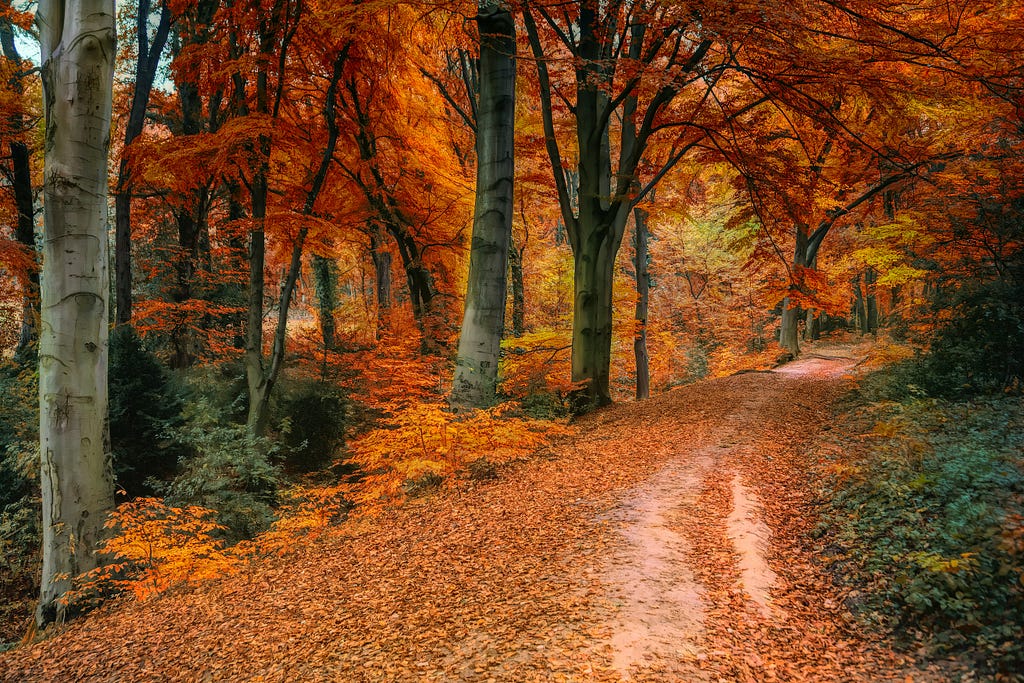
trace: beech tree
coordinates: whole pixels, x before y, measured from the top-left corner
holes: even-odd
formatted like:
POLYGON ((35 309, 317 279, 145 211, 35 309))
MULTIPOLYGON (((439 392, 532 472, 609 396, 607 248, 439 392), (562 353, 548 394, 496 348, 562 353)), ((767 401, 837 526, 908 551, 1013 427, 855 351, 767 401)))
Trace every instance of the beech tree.
POLYGON ((103 532, 106 514, 114 505, 113 473, 104 432, 107 407, 108 302, 109 298, 107 231, 107 157, 112 105, 115 35, 114 0, 41 0, 37 15, 40 32, 45 123, 44 200, 44 234, 39 365, 40 403, 40 439, 43 527, 41 596, 35 619, 41 625, 63 617, 65 608, 60 599, 69 590, 72 578, 99 565, 96 549, 103 532))
POLYGON ((501 339, 503 334, 507 285, 506 275, 511 238, 513 206, 515 90, 515 25, 511 14, 500 2, 482 1, 477 16, 480 38, 480 91, 476 122, 477 182, 474 221, 464 316, 462 324, 451 399, 452 407, 484 407, 493 403, 496 393, 501 339))

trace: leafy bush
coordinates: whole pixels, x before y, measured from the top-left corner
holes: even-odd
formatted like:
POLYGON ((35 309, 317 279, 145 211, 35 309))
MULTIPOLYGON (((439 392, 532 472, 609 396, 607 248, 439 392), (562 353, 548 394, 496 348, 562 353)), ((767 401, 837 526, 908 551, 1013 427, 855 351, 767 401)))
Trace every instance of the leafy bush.
POLYGON ((566 417, 570 414, 570 409, 566 402, 566 398, 556 391, 535 391, 525 395, 520 402, 522 413, 528 417, 540 420, 548 420, 566 417))
POLYGON ((0 643, 19 638, 38 594, 37 576, 41 533, 41 506, 39 498, 38 415, 38 384, 34 354, 27 354, 25 358, 0 363, 0 643))
POLYGON ((252 436, 244 425, 232 424, 221 417, 214 408, 204 401, 199 401, 184 410, 185 424, 174 432, 174 437, 193 452, 182 460, 180 472, 168 486, 161 487, 170 506, 195 506, 217 510, 217 523, 224 527, 223 534, 229 542, 252 537, 267 528, 274 519, 273 508, 276 502, 279 471, 270 461, 277 448, 266 439, 252 436))
POLYGON ((181 445, 168 437, 168 432, 180 424, 184 393, 174 383, 170 374, 155 356, 145 348, 141 339, 130 326, 120 325, 110 336, 109 395, 110 435, 117 484, 130 498, 154 493, 154 488, 146 482, 150 479, 165 480, 173 474, 183 450, 181 445))
POLYGON ((482 456, 467 463, 468 478, 475 481, 483 481, 494 480, 498 478, 498 470, 496 465, 485 456, 482 456))
POLYGON ((231 571, 237 560, 224 552, 225 541, 218 536, 224 529, 214 521, 215 511, 193 506, 181 508, 171 507, 154 498, 139 498, 121 505, 111 514, 105 525, 112 533, 101 545, 109 561, 75 580, 74 589, 62 598, 79 610, 95 606, 109 595, 128 590, 139 599, 145 599, 179 583, 217 577, 231 571))
POLYGON ((951 321, 937 332, 932 341, 930 351, 922 360, 918 382, 930 394, 949 398, 999 392, 1010 389, 1020 391, 1024 375, 1024 287, 994 282, 970 294, 954 309, 951 321))
POLYGON ((864 591, 860 616, 903 633, 912 628, 924 628, 942 650, 970 649, 1003 670, 1019 670, 1024 661, 1019 635, 1024 629, 1024 475, 1021 454, 1024 443, 1024 422, 1019 400, 1006 398, 984 402, 954 403, 923 399, 876 405, 866 413, 874 422, 872 448, 830 466, 831 483, 824 493, 831 503, 825 526, 835 533, 835 543, 843 550, 833 569, 842 580, 864 591))
POLYGON ((283 442, 281 452, 285 468, 294 472, 310 472, 324 468, 329 464, 336 449, 344 442, 347 407, 345 397, 338 387, 319 381, 292 381, 279 386, 280 395, 275 404, 274 420, 280 427, 283 442))
POLYGON ((0 362, 0 512, 8 505, 17 503, 32 492, 38 479, 38 376, 34 358, 24 363, 12 362, 0 362))

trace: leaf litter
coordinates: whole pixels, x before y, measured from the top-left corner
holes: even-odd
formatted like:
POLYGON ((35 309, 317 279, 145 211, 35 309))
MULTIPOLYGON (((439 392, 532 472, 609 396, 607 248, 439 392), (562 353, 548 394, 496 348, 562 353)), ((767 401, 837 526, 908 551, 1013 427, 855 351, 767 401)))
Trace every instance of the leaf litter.
POLYGON ((849 346, 785 366, 781 372, 745 374, 687 386, 639 403, 621 404, 579 420, 577 432, 530 460, 506 464, 495 481, 454 480, 436 492, 371 516, 355 517, 278 557, 256 558, 233 576, 179 587, 147 601, 118 600, 67 626, 43 642, 0 655, 0 681, 945 681, 942 671, 925 669, 855 629, 807 540, 813 521, 805 447, 827 422, 831 404, 849 388, 849 346))

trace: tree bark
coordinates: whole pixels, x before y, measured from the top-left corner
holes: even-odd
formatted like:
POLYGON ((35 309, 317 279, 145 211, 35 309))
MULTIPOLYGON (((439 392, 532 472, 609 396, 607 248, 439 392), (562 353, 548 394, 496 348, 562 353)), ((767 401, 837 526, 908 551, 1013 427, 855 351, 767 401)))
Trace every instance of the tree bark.
MULTIPOLYGON (((802 312, 799 306, 794 306, 789 296, 783 299, 779 338, 780 347, 786 349, 794 358, 800 354, 799 335, 799 322, 802 312)), ((801 270, 807 268, 810 261, 816 258, 816 250, 812 253, 806 226, 797 227, 793 261, 793 272, 791 277, 796 278, 797 282, 791 282, 791 287, 803 287, 801 270)))
POLYGON ((650 284, 648 242, 647 211, 637 207, 634 211, 634 223, 635 231, 634 250, 635 254, 634 263, 637 293, 635 316, 634 352, 636 365, 636 400, 643 400, 649 398, 650 390, 649 359, 647 345, 647 326, 650 284))
POLYGON ((389 329, 390 325, 391 295, 391 278, 392 256, 385 243, 383 235, 378 225, 374 223, 370 228, 370 236, 371 258, 373 262, 375 274, 375 293, 377 317, 377 332, 379 337, 381 331, 389 329))
POLYGON ((131 106, 125 130, 124 149, 121 155, 115 197, 115 287, 116 321, 118 325, 129 323, 131 319, 132 294, 131 245, 131 206, 132 184, 126 151, 134 140, 141 134, 144 124, 146 111, 160 58, 169 33, 171 11, 166 1, 162 4, 160 18, 152 41, 149 40, 149 28, 150 0, 139 0, 136 31, 138 53, 131 106))
POLYGON ((506 303, 508 258, 513 210, 515 83, 515 26, 511 13, 494 2, 480 2, 478 16, 480 39, 480 95, 477 124, 477 183, 474 221, 465 307, 450 403, 453 409, 487 407, 495 401, 506 303))
POLYGON ((334 311, 337 306, 337 268, 335 260, 314 253, 312 260, 312 267, 314 279, 314 286, 318 304, 318 320, 325 350, 332 350, 335 346, 335 340, 336 324, 334 311))
POLYGON ((116 34, 114 0, 41 0, 36 17, 40 31, 45 120, 44 235, 39 366, 41 479, 43 520, 43 563, 40 600, 35 617, 39 626, 65 617, 66 606, 60 603, 75 576, 99 566, 98 544, 103 536, 105 517, 114 504, 112 461, 106 447, 108 328, 107 168, 116 34))
POLYGON ((515 242, 515 237, 511 234, 509 247, 510 281, 512 304, 511 328, 510 334, 517 339, 525 333, 525 289, 523 267, 523 251, 515 242))
POLYGON ((821 333, 821 320, 820 313, 818 313, 814 310, 808 310, 806 315, 805 328, 805 339, 809 341, 816 341, 820 339, 821 333))
POLYGON ((865 309, 866 331, 872 334, 877 334, 879 323, 879 311, 876 293, 877 272, 872 268, 868 268, 864 274, 865 294, 865 309))
POLYGON ((611 403, 610 390, 610 371, 612 335, 614 254, 618 245, 606 238, 607 230, 598 233, 587 240, 591 244, 589 249, 578 249, 574 256, 574 302, 572 362, 572 382, 585 383, 583 404, 576 406, 577 410, 586 410, 611 403))
POLYGON ((856 327, 860 335, 867 333, 867 308, 861 284, 862 277, 859 273, 853 280, 854 298, 855 296, 854 307, 854 314, 856 327))

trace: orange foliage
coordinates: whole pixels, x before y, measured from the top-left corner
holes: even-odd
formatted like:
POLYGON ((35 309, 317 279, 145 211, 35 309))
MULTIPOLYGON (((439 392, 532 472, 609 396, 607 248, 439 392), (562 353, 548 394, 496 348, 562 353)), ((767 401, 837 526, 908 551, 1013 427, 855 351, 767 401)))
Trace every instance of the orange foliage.
POLYGON ((497 466, 524 457, 559 436, 574 433, 570 427, 554 422, 528 419, 516 416, 514 404, 504 404, 463 417, 453 415, 441 404, 419 403, 384 421, 380 428, 372 430, 351 443, 352 461, 370 474, 350 489, 351 500, 372 510, 382 504, 390 502, 432 480, 430 475, 448 476, 462 469, 475 460, 482 458, 497 466))
POLYGON ((194 506, 181 508, 171 507, 154 498, 140 498, 120 505, 110 516, 105 526, 117 533, 101 543, 101 550, 112 558, 111 562, 88 572, 78 579, 76 589, 65 595, 65 603, 84 603, 111 589, 129 591, 138 599, 145 599, 181 582, 204 580, 224 575, 234 569, 236 561, 225 549, 223 541, 216 537, 216 532, 224 528, 213 521, 216 511, 194 506))

